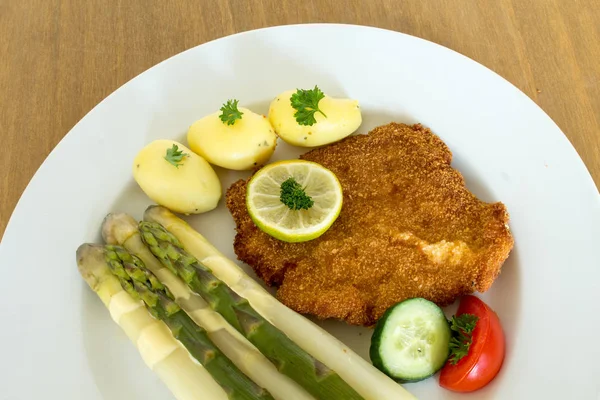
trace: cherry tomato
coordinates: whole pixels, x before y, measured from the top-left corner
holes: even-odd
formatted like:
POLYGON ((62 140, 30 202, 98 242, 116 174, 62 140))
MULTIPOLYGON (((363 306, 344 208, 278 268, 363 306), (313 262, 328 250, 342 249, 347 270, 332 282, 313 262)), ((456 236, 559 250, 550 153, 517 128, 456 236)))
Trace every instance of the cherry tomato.
POLYGON ((472 333, 472 341, 467 355, 460 359, 455 366, 449 360, 441 371, 439 385, 447 389, 458 392, 469 392, 477 390, 488 384, 497 374, 503 362, 505 353, 505 340, 503 331, 497 314, 481 300, 474 296, 468 295, 461 299, 456 315, 472 314, 478 317, 477 323, 472 333))

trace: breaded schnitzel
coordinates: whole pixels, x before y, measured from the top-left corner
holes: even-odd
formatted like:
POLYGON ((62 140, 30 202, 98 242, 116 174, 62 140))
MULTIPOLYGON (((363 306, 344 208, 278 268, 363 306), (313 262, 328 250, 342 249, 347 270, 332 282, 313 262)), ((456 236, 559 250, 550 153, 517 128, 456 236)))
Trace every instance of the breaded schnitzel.
POLYGON ((335 173, 340 180, 344 193, 344 202, 340 216, 328 231, 315 240, 302 243, 288 243, 277 240, 257 228, 250 218, 245 205, 246 181, 241 180, 233 184, 227 192, 227 205, 236 223, 235 252, 240 260, 250 265, 267 284, 278 286, 277 298, 295 311, 325 318, 337 318, 356 325, 372 325, 392 304, 411 297, 423 297, 442 305, 450 304, 459 296, 477 291, 487 291, 500 272, 501 267, 513 246, 513 240, 508 227, 508 212, 502 203, 491 204, 480 201, 466 188, 462 175, 450 166, 452 154, 443 141, 423 126, 392 123, 374 129, 369 134, 349 137, 335 144, 308 152, 300 158, 321 164, 335 173))

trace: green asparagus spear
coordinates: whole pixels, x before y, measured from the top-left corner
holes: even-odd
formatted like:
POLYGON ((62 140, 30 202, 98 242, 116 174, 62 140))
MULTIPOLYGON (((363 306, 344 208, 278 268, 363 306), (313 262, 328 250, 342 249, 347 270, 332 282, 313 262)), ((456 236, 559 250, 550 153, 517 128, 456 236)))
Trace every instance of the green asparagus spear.
POLYGON ((218 400, 228 400, 227 394, 217 383, 205 368, 192 358, 187 350, 175 339, 166 325, 161 321, 154 318, 146 308, 142 306, 123 289, 117 277, 112 274, 105 257, 106 253, 104 246, 93 244, 83 244, 77 250, 76 257, 79 271, 84 280, 97 295, 111 312, 111 316, 136 347, 146 364, 166 385, 171 391, 175 398, 179 400, 200 400, 208 398, 218 400), (142 341, 142 331, 145 335, 142 341))
POLYGON ((142 261, 136 256, 119 246, 106 245, 106 259, 111 271, 119 280, 124 290, 134 298, 142 300, 152 315, 156 318, 164 321, 174 335, 187 349, 193 357, 197 359, 223 388, 231 400, 273 400, 273 398, 265 389, 261 388, 244 375, 212 342, 208 337, 206 331, 195 324, 188 316, 175 302, 171 294, 151 272, 146 269, 142 261))
POLYGON ((142 239, 155 256, 169 269, 185 281, 192 290, 200 295, 234 327, 252 343, 283 373, 302 385, 311 395, 320 400, 358 400, 363 398, 336 373, 307 353, 253 309, 246 299, 239 296, 212 274, 211 270, 185 251, 179 241, 160 224, 151 222, 141 222, 139 227, 142 239))

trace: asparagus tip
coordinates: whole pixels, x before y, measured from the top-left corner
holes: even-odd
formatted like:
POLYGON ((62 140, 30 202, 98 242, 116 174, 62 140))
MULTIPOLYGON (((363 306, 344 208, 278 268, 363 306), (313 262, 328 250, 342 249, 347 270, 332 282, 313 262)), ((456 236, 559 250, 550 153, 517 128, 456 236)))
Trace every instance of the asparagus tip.
POLYGON ((91 288, 94 289, 98 281, 97 270, 98 266, 103 264, 104 258, 104 250, 103 246, 96 244, 84 243, 77 248, 76 255, 76 259, 79 271, 81 275, 91 288))
POLYGON ((128 214, 124 213, 110 213, 105 218, 102 224, 102 228, 101 228, 103 240, 108 244, 115 245, 121 245, 132 235, 137 232, 137 223, 135 219, 128 214))
POLYGON ((144 215, 144 221, 151 222, 156 222, 156 220, 152 216, 157 214, 155 213, 163 213, 168 210, 159 205, 151 205, 145 210, 144 215))

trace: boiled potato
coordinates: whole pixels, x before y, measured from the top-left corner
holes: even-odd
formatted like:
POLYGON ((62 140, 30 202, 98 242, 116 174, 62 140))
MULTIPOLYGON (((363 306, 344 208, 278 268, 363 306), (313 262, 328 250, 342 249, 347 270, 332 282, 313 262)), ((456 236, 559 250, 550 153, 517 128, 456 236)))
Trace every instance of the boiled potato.
POLYGON ((155 140, 142 149, 135 158, 133 166, 133 172, 134 178, 141 188, 153 201, 174 211, 186 214, 196 214, 212 210, 216 207, 223 191, 218 177, 208 162, 181 144, 171 140, 155 140), (173 157, 173 145, 177 146, 178 150, 183 153, 173 157))
POLYGON ((310 147, 323 145, 338 141, 356 131, 363 121, 358 101, 350 99, 339 99, 326 96, 318 102, 318 107, 327 117, 318 112, 314 114, 316 121, 312 126, 300 125, 294 116, 297 110, 292 107, 290 97, 297 91, 291 90, 279 95, 271 102, 269 112, 269 119, 278 136, 288 143, 297 146, 310 147))
POLYGON ((247 170, 266 163, 270 158, 275 150, 277 137, 267 118, 253 112, 246 108, 240 107, 239 111, 243 113, 241 119, 237 119, 233 124, 229 125, 219 119, 220 112, 213 113, 195 122, 188 131, 187 137, 188 143, 192 150, 212 164, 234 170, 247 170))

